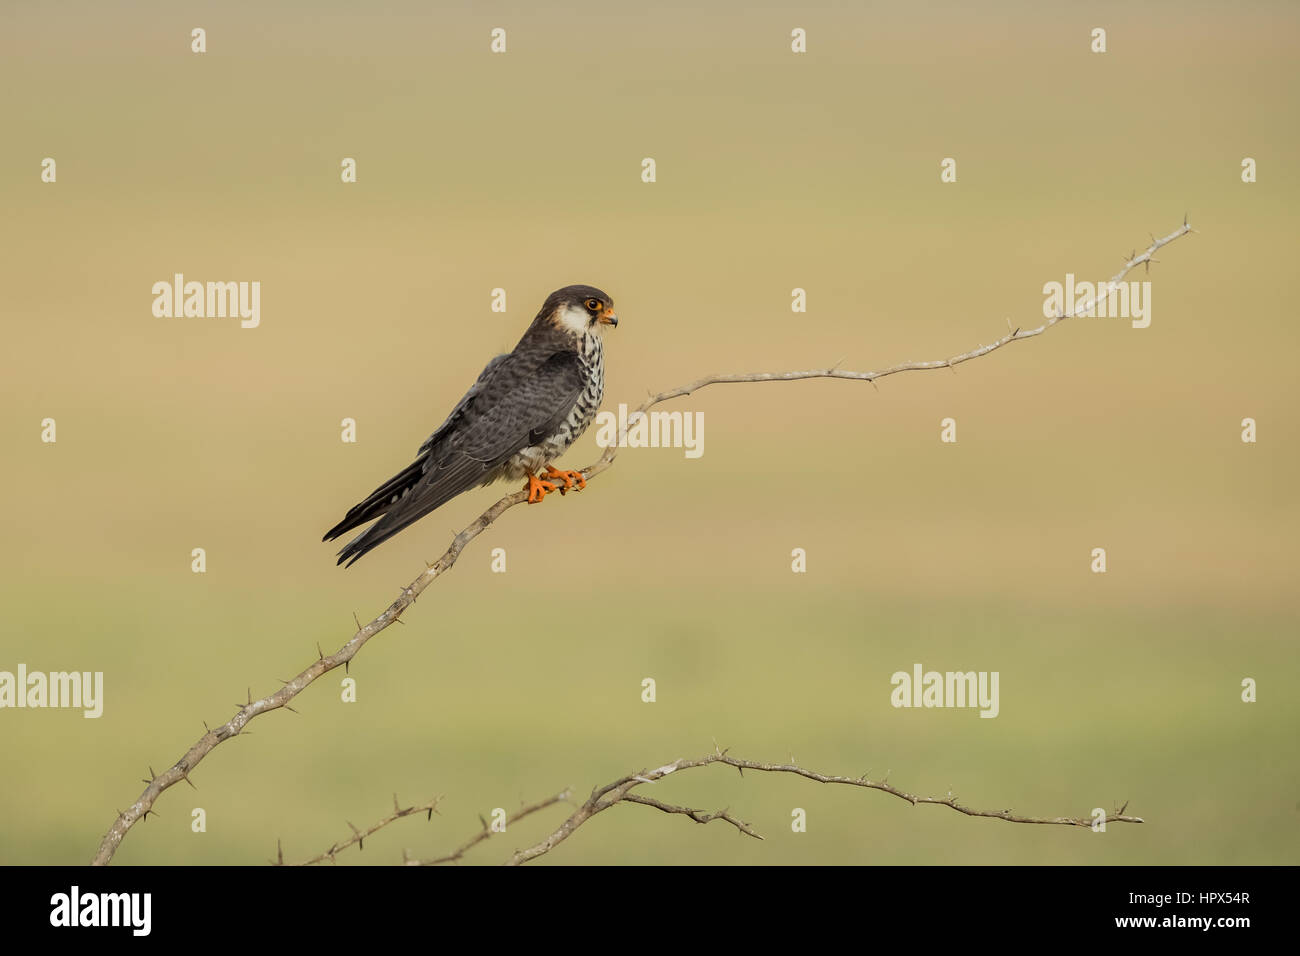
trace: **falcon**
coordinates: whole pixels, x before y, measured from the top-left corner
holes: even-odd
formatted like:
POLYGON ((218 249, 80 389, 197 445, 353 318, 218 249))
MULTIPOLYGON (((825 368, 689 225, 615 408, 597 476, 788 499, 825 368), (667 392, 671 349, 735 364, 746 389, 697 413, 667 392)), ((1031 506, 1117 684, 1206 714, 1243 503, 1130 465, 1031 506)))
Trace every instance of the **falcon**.
POLYGON ((586 487, 582 472, 556 469, 552 463, 590 426, 603 395, 604 367, 602 335, 605 327, 619 324, 609 295, 589 285, 570 285, 551 293, 511 353, 495 356, 444 421, 421 445, 414 461, 352 508, 321 540, 328 541, 378 518, 370 527, 338 551, 338 564, 355 563, 360 557, 464 491, 500 480, 527 478, 528 504, 540 503, 548 493, 586 487))

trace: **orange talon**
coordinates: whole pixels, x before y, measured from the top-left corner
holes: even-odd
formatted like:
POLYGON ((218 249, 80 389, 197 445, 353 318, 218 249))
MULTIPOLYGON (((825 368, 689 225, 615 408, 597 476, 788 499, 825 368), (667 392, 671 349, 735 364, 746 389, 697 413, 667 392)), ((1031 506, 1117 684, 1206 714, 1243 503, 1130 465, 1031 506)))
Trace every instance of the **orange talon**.
POLYGON ((565 484, 564 488, 559 489, 561 495, 572 489, 576 481, 578 490, 585 489, 586 482, 582 472, 570 470, 559 470, 548 464, 545 478, 561 478, 565 484))
POLYGON ((542 502, 547 494, 556 490, 556 486, 550 482, 539 479, 530 473, 528 476, 528 484, 524 487, 529 493, 527 501, 529 504, 542 502))

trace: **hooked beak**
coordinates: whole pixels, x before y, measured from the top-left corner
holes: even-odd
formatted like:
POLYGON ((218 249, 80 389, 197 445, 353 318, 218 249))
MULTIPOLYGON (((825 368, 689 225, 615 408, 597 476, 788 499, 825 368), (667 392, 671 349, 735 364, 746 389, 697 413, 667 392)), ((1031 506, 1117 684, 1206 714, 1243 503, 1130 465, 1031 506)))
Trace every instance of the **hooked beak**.
POLYGON ((598 321, 602 324, 610 325, 617 328, 618 322, 618 317, 614 312, 612 307, 607 307, 598 317, 598 321))

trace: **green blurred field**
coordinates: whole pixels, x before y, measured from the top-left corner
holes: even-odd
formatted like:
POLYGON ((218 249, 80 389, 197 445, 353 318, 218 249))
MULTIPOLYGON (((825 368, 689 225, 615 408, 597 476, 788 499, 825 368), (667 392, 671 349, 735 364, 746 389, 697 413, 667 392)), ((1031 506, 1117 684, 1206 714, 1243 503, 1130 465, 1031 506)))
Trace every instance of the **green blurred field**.
MULTIPOLYGON (((104 670, 108 699, 99 721, 66 711, 0 710, 0 864, 85 862, 150 765, 160 771, 251 693, 264 695, 379 612, 496 494, 467 493, 344 572, 319 535, 373 486, 403 466, 493 353, 510 348, 549 290, 590 281, 614 295, 622 323, 607 339, 607 409, 712 372, 885 365, 946 357, 1040 320, 1044 281, 1110 277, 1128 252, 1189 219, 1200 231, 1159 253, 1151 328, 1084 318, 956 369, 862 382, 714 386, 672 406, 705 413, 705 456, 631 448, 583 494, 509 513, 352 665, 360 701, 341 704, 337 672, 215 753, 122 843, 117 863, 254 863, 311 856, 403 802, 445 794, 440 818, 400 821, 349 861, 375 864, 450 851, 490 812, 725 746, 744 757, 874 777, 981 808, 1079 816, 1125 803, 1149 823, 1091 832, 977 820, 874 793, 708 768, 654 786, 659 800, 733 811, 767 836, 765 843, 629 805, 598 816, 542 863, 1298 863, 1296 496, 1300 467, 1293 307, 1298 10, 1291 4, 1011 4, 977 13, 960 6, 582 6, 574 16, 517 6, 457 9, 139 5, 129 14, 19 2, 0 12, 0 86, 8 91, 0 174, 5 223, 2 382, 6 548, 0 558, 0 669, 104 670), (1000 670, 1002 714, 891 708, 889 675, 918 661, 935 670, 1000 670), (172 276, 262 282, 262 324, 152 317, 150 285, 172 276), (488 30, 508 27, 510 53, 488 55, 488 30), (1108 28, 1110 53, 1088 54, 1089 29, 1108 28), (809 54, 789 54, 790 27, 808 29, 809 54), (359 183, 338 183, 341 157, 358 158, 359 183), (957 445, 939 444, 939 419, 958 419, 957 445), (194 25, 208 29, 208 54, 187 52, 194 25), (360 443, 339 442, 341 418, 358 419, 360 443), (958 183, 938 183, 942 157, 958 159, 958 183), (1259 183, 1240 183, 1241 157, 1258 159, 1259 183), (58 159, 58 184, 39 183, 42 157, 58 159), (641 157, 657 158, 658 183, 639 182, 641 157), (808 549, 808 574, 790 573, 791 548, 808 549), (1259 680, 1259 702, 1239 702, 1242 677, 1259 680), (58 444, 38 441, 43 417, 58 419, 58 444), (808 833, 790 833, 791 807, 809 811, 808 833), (491 548, 506 548, 509 572, 489 573, 491 548), (794 286, 808 289, 808 314, 789 312, 794 286), (1258 445, 1239 442, 1245 416, 1259 421, 1258 445), (1108 574, 1087 570, 1096 546, 1108 548, 1108 574), (190 573, 191 548, 207 548, 208 573, 190 573), (509 312, 488 311, 496 286, 509 290, 509 312), (189 832, 193 807, 207 810, 208 833, 189 832), (645 676, 658 680, 658 703, 640 703, 645 676)), ((469 861, 495 864, 563 819, 554 807, 474 852, 469 861)), ((565 461, 577 468, 599 454, 590 433, 565 461)))

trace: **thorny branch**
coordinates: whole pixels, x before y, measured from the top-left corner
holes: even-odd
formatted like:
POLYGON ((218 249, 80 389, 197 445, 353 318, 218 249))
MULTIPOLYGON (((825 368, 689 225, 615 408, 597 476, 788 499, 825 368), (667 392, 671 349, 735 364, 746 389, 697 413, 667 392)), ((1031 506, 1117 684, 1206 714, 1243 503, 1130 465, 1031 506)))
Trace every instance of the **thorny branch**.
MULTIPOLYGON (((404 859, 405 865, 422 866, 437 865, 450 862, 459 862, 466 852, 478 844, 492 837, 497 831, 493 830, 486 820, 481 817, 482 829, 472 837, 464 842, 455 850, 448 854, 426 860, 413 860, 408 857, 404 859)), ((567 789, 531 805, 524 806, 508 817, 506 823, 506 827, 538 811, 558 803, 569 800, 571 792, 567 789)))
MULTIPOLYGON (((394 822, 407 816, 424 812, 430 821, 437 809, 442 797, 436 797, 424 804, 401 809, 395 793, 393 799, 394 811, 363 831, 348 821, 348 826, 353 832, 353 836, 341 843, 336 842, 320 854, 294 865, 303 866, 313 865, 328 860, 331 864, 335 863, 337 854, 355 844, 363 851, 365 838, 394 822)), ((277 841, 277 858, 274 865, 285 865, 282 846, 277 841)))
MULTIPOLYGON (((643 785, 652 785, 670 774, 719 763, 736 768, 742 777, 745 770, 793 774, 822 784, 839 784, 889 793, 913 805, 930 804, 945 806, 969 816, 997 819, 1012 823, 1058 825, 1091 828, 1096 821, 1091 817, 1035 817, 1016 814, 1009 809, 982 811, 961 804, 951 792, 943 798, 917 796, 891 785, 887 778, 872 781, 865 773, 859 777, 827 775, 793 764, 767 764, 734 757, 715 746, 715 751, 696 760, 679 759, 661 767, 629 774, 593 791, 590 797, 548 836, 532 846, 516 852, 503 864, 513 866, 528 862, 552 850, 592 817, 620 803, 634 803, 651 807, 671 815, 684 815, 700 825, 721 819, 740 833, 761 840, 765 839, 753 826, 733 815, 729 808, 709 811, 670 804, 632 791, 643 785)), ((467 851, 496 833, 481 816, 482 829, 451 853, 427 860, 412 860, 404 850, 404 865, 432 865, 460 861, 467 851)), ((522 807, 507 819, 505 828, 540 810, 569 799, 570 791, 566 790, 541 801, 522 807)), ((336 844, 304 863, 309 864, 328 859, 332 862, 339 851, 359 841, 362 835, 353 827, 355 837, 343 844, 336 844)), ((412 808, 389 815, 365 831, 365 837, 402 816, 433 808, 437 801, 429 805, 412 808)), ((1127 804, 1114 814, 1105 815, 1105 822, 1144 823, 1143 818, 1124 814, 1127 804)), ((282 852, 278 862, 283 863, 282 852)))
MULTIPOLYGON (((885 792, 913 804, 931 804, 945 806, 968 816, 993 818, 1013 823, 1075 826, 1089 828, 1094 824, 1094 818, 1046 817, 1021 816, 1009 810, 977 810, 961 804, 951 792, 943 798, 917 796, 889 784, 888 779, 871 780, 865 774, 857 778, 822 774, 793 764, 766 764, 730 756, 726 750, 717 750, 696 760, 679 759, 661 767, 628 775, 593 791, 590 797, 549 835, 532 846, 514 853, 504 865, 520 865, 547 853, 570 836, 577 828, 597 814, 621 802, 641 803, 668 813, 686 815, 699 824, 722 818, 741 833, 759 839, 764 838, 747 823, 732 816, 727 808, 711 813, 667 804, 632 792, 636 787, 654 783, 673 773, 718 763, 736 768, 742 775, 745 770, 792 774, 824 784, 838 784, 885 792)), ((1125 815, 1122 811, 1114 815, 1106 814, 1105 822, 1144 823, 1141 817, 1125 815)))
MULTIPOLYGON (((209 728, 176 763, 160 774, 151 773, 144 791, 126 810, 120 811, 91 860, 94 865, 107 865, 130 829, 151 812, 155 802, 163 792, 183 780, 194 786, 188 775, 216 746, 242 732, 252 718, 279 708, 291 709, 289 702, 325 673, 349 662, 366 642, 397 620, 429 585, 451 568, 467 545, 510 508, 525 502, 528 494, 522 490, 501 498, 453 538, 446 552, 400 592, 387 609, 357 631, 342 647, 328 657, 318 650, 320 658, 272 694, 253 701, 251 691, 234 716, 216 729, 209 728)), ((686 385, 650 396, 628 417, 628 427, 649 408, 713 384, 829 378, 873 381, 902 372, 947 368, 988 354, 1009 344, 1037 336, 1066 319, 1090 312, 1096 303, 1106 298, 1130 271, 1141 264, 1148 269, 1156 250, 1193 231, 1185 219, 1181 226, 1162 238, 1155 238, 1143 253, 1127 256, 1123 268, 1083 306, 1072 312, 1061 312, 1034 329, 1015 328, 994 342, 943 360, 902 363, 882 370, 857 372, 833 368, 817 370, 707 376, 686 385)), ((588 482, 612 465, 627 431, 625 426, 616 442, 610 444, 596 462, 580 470, 588 482)))
MULTIPOLYGON (((363 831, 348 823, 353 832, 353 837, 341 843, 336 843, 317 855, 294 865, 301 866, 313 865, 327 860, 334 864, 338 854, 354 844, 364 850, 364 839, 401 818, 423 812, 427 813, 429 821, 443 798, 439 797, 419 806, 400 808, 394 794, 394 811, 363 831)), ((403 850, 403 864, 410 866, 435 865, 450 862, 458 862, 470 849, 493 836, 496 832, 486 820, 480 816, 482 829, 452 852, 440 857, 424 860, 413 859, 403 850)), ((528 806, 523 806, 504 821, 507 827, 530 815, 555 804, 569 800, 571 792, 567 789, 528 806)), ((277 858, 273 865, 285 865, 282 846, 277 841, 277 858)))

